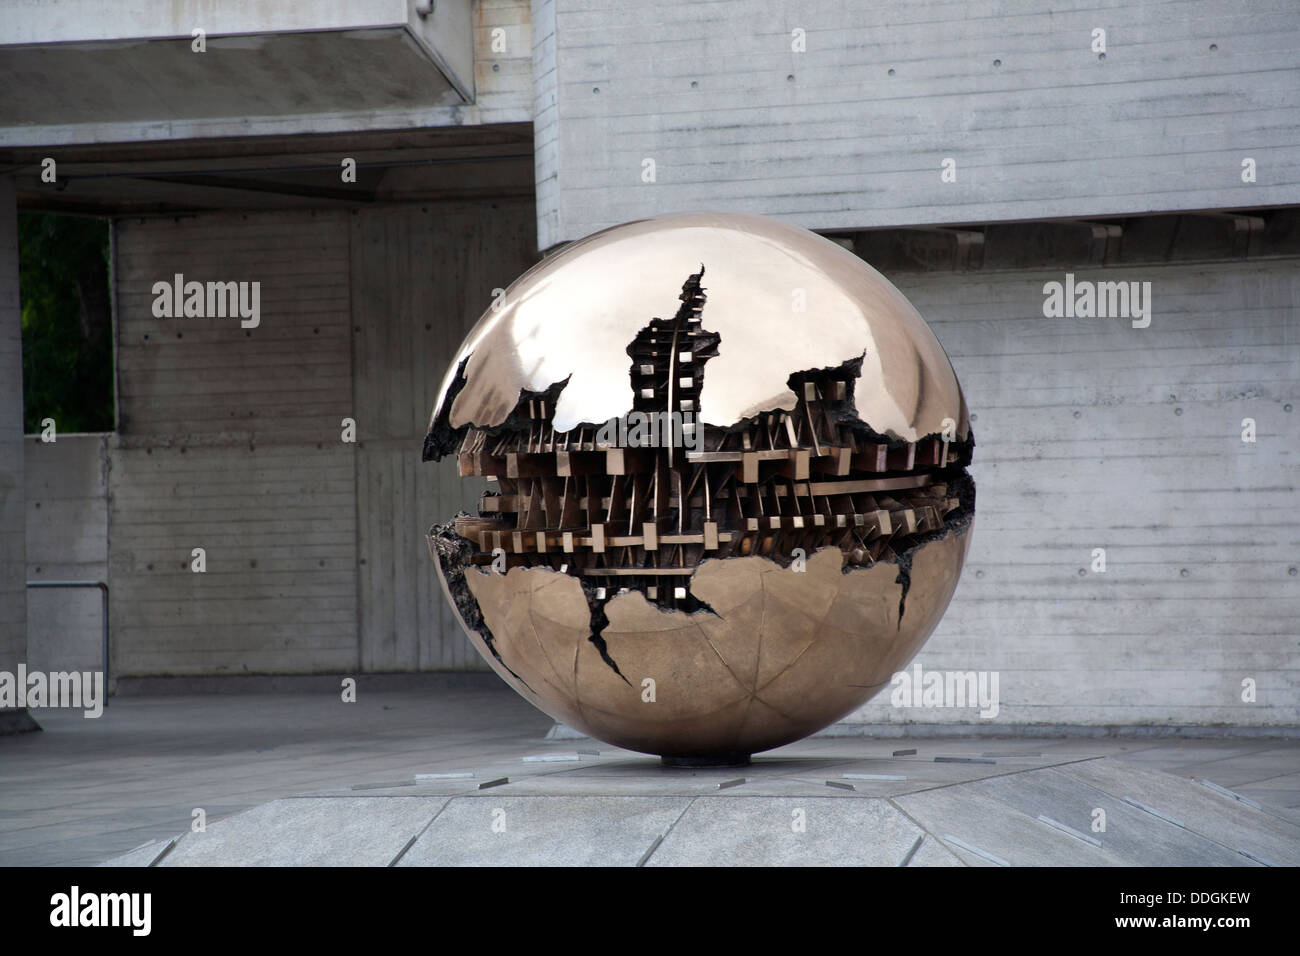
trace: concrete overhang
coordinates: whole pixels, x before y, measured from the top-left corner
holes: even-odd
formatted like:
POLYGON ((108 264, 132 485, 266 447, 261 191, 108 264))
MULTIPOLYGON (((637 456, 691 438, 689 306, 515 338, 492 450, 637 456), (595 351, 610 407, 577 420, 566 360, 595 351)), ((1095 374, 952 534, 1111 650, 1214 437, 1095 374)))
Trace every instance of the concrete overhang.
POLYGON ((382 127, 385 116, 401 116, 391 126, 409 126, 411 113, 454 122, 447 110, 473 101, 472 0, 352 0, 348 3, 196 0, 111 4, 89 0, 0 0, 0 115, 0 144, 14 146, 188 138, 211 130, 211 135, 254 134, 263 129, 280 135, 321 130, 320 117, 333 131, 382 127), (204 52, 196 52, 195 30, 203 30, 204 52))

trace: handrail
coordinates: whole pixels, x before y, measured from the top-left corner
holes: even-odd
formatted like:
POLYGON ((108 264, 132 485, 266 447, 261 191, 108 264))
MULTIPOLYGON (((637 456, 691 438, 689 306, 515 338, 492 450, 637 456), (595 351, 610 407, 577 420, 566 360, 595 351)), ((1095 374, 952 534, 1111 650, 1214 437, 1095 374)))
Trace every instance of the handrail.
POLYGON ((100 589, 102 597, 102 666, 105 687, 104 706, 108 706, 109 666, 109 587, 105 581, 49 580, 51 581, 26 581, 27 588, 73 588, 94 587, 100 589))

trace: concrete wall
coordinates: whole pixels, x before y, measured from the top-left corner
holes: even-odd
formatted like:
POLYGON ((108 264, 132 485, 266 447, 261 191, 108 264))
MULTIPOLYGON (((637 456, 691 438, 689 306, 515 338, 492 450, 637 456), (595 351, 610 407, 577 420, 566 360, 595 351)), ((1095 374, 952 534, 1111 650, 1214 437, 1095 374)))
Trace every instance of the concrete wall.
POLYGON ((307 672, 353 668, 357 665, 354 446, 342 443, 340 424, 352 408, 348 215, 334 212, 269 215, 229 214, 154 220, 119 220, 115 225, 120 447, 114 452, 110 478, 110 582, 113 598, 114 671, 119 675, 307 672), (155 318, 152 285, 179 273, 195 280, 260 282, 260 326, 244 330, 238 318, 155 318), (194 548, 205 548, 206 572, 191 571, 194 548))
POLYGON ((116 223, 120 434, 110 470, 109 546, 115 671, 120 675, 331 672, 485 668, 445 608, 423 537, 430 525, 473 503, 474 489, 456 479, 454 463, 423 465, 419 459, 429 411, 452 353, 493 296, 535 260, 535 233, 530 200, 491 203, 432 204, 347 213, 213 214, 195 217, 121 220, 116 223), (261 281, 261 323, 244 330, 238 318, 156 318, 152 286, 180 272, 189 280, 261 281), (206 573, 192 572, 192 548, 205 548, 206 573), (343 419, 355 420, 355 443, 343 442, 343 419))
MULTIPOLYGON (((1295 642, 1300 611, 1300 518, 1300 317, 1300 259, 1075 271, 1076 279, 1152 281, 1151 327, 1135 330, 1126 319, 1044 319, 1042 284, 1065 279, 1061 271, 898 275, 894 281, 929 321, 951 358, 969 401, 976 443, 977 517, 967 567, 949 611, 918 659, 925 669, 1000 671, 1001 723, 1293 725, 1300 710, 1300 653, 1295 642), (1257 442, 1242 442, 1242 419, 1257 421, 1257 442), (1106 549, 1106 573, 1093 573, 1093 548, 1106 549), (1256 703, 1241 700, 1246 677, 1257 682, 1256 703)), ((982 723, 973 710, 894 709, 886 692, 854 715, 862 723, 982 723)))
MULTIPOLYGON (((380 208, 349 213, 230 215, 117 223, 121 435, 110 452, 110 572, 118 674, 483 669, 443 604, 422 537, 428 525, 472 504, 476 488, 455 478, 453 466, 417 461, 428 412, 451 353, 483 306, 534 259, 532 204, 523 200, 380 208), (154 319, 151 284, 178 271, 189 277, 263 281, 261 326, 245 331, 235 319, 154 319), (207 548, 207 573, 190 572, 190 548, 207 548), (344 416, 357 422, 357 443, 339 441, 344 416)), ((919 659, 925 668, 999 672, 1002 723, 1273 725, 1293 723, 1300 698, 1294 622, 1300 612, 1294 508, 1300 477, 1300 334, 1293 305, 1300 293, 1296 258, 1075 269, 1076 279, 1151 281, 1154 312, 1149 329, 1112 319, 1044 319, 1042 284, 1064 279, 1062 270, 897 274, 893 278, 931 323, 953 359, 974 416, 979 512, 968 567, 947 617, 919 659), (1241 420, 1256 419, 1258 442, 1241 442, 1241 420), (1259 685, 1255 704, 1240 700, 1245 677, 1259 685), (1092 572, 1094 547, 1107 551, 1107 572, 1092 572)), ((853 717, 861 723, 979 721, 972 710, 894 710, 886 693, 853 717)), ((31 486, 51 495, 47 466, 76 446, 34 447, 31 486)))
POLYGON ((531 18, 528 0, 479 0, 474 5, 474 37, 475 121, 481 123, 504 123, 531 122, 533 115, 533 74, 531 18), (493 48, 504 45, 504 50, 493 48))
POLYGON ((490 204, 407 207, 370 211, 352 217, 352 302, 354 327, 354 406, 358 429, 356 480, 358 603, 361 665, 364 671, 488 669, 462 634, 442 595, 424 537, 430 525, 453 517, 460 509, 474 510, 483 483, 459 479, 454 460, 425 464, 419 459, 429 417, 443 377, 466 332, 491 303, 493 288, 504 288, 536 260, 533 202, 514 200, 490 204))
MULTIPOLYGON (((483 669, 443 604, 422 536, 429 525, 472 503, 476 488, 418 457, 432 396, 467 326, 543 249, 634 217, 699 207, 751 211, 826 230, 1275 205, 1296 202, 1300 16, 1283 0, 1243 7, 1226 0, 1121 5, 937 2, 776 6, 766 2, 634 4, 621 0, 484 0, 474 5, 476 103, 441 115, 363 118, 366 123, 417 125, 534 120, 537 199, 340 210, 118 220, 115 230, 121 435, 107 448, 108 573, 114 596, 115 671, 122 675, 483 669), (243 330, 237 318, 155 318, 152 285, 179 272, 194 280, 261 281, 261 326, 243 330), (1256 159, 1258 183, 1241 182, 1241 158, 1256 159), (1106 59, 1091 50, 1093 28, 1106 29, 1106 59), (357 443, 340 441, 342 418, 355 419, 357 443), (940 181, 942 158, 956 159, 956 182, 940 181), (206 548, 206 573, 190 571, 194 547, 206 548), (793 30, 805 31, 806 52, 791 50, 793 30)), ((925 668, 999 672, 1002 723, 1293 725, 1300 699, 1294 622, 1300 612, 1296 522, 1300 388, 1296 258, 1073 270, 1078 278, 1151 280, 1156 310, 1146 330, 1115 319, 1044 319, 1042 283, 1064 279, 1062 270, 899 274, 895 282, 931 322, 955 364, 974 416, 979 507, 968 568, 949 613, 919 660, 925 668), (1257 420, 1258 442, 1240 441, 1244 417, 1257 420), (1092 572, 1093 548, 1106 548, 1107 572, 1092 572), (1258 683, 1257 702, 1240 699, 1245 678, 1258 683)), ((21 580, 26 568, 74 559, 47 544, 98 489, 91 445, 32 449, 27 487, 69 510, 40 532, 30 560, 24 556, 21 415, 0 404, 0 667, 26 653, 21 580), (51 473, 62 455, 82 455, 87 484, 64 486, 51 473)), ((0 180, 0 399, 21 395, 11 195, 0 180)), ((978 721, 970 710, 894 710, 885 694, 853 717, 859 723, 978 721)), ((139 128, 125 139, 179 134, 139 128)), ((238 133, 212 124, 187 135, 238 133)), ((318 129, 356 128, 337 116, 318 129)))
POLYGON ((539 59, 537 98, 556 112, 538 112, 540 245, 543 249, 614 224, 655 214, 705 208, 773 215, 816 229, 1117 214, 1150 210, 1261 206, 1293 202, 1300 171, 1300 8, 1290 0, 1096 3, 1074 0, 1047 5, 1031 0, 971 4, 963 0, 865 4, 826 0, 794 5, 755 0, 706 4, 683 0, 652 4, 619 0, 536 0, 537 43, 554 45, 554 69, 539 59), (1242 158, 1257 160, 1257 183, 1242 183, 1242 158), (1094 28, 1106 30, 1105 59, 1092 50, 1094 28), (956 161, 956 182, 941 182, 941 161, 956 161), (643 183, 643 161, 656 162, 655 183, 643 183), (792 52, 795 29, 804 30, 806 52, 792 52), (555 167, 554 189, 540 188, 555 167))
POLYGON ((546 250, 561 240, 563 232, 560 222, 561 195, 559 173, 559 113, 558 100, 559 76, 557 70, 557 39, 555 31, 556 0, 532 0, 532 71, 536 208, 539 248, 546 250))
MULTIPOLYGON (((108 581, 108 483, 110 435, 96 434, 58 435, 55 442, 43 443, 37 435, 25 439, 26 560, 29 581, 77 580, 108 581)), ((102 599, 99 589, 34 589, 28 592, 27 657, 30 668, 44 670, 100 670, 102 659, 102 599)))
POLYGON ((0 175, 0 670, 12 671, 26 656, 26 580, 23 446, 23 386, 16 210, 13 180, 0 175))
MULTIPOLYGON (((360 213, 223 215, 117 223, 122 435, 110 453, 110 531, 116 665, 119 674, 483 669, 443 604, 422 538, 427 525, 471 504, 476 488, 455 478, 451 464, 421 464, 418 450, 433 396, 453 350, 484 305, 534 258, 530 202, 374 208, 360 213), (262 325, 246 331, 232 319, 155 319, 150 286, 178 270, 193 278, 262 279, 262 325), (190 547, 207 547, 207 574, 189 572, 190 547), (343 417, 357 420, 357 444, 339 442, 343 417)), ((1300 614, 1294 506, 1300 481, 1300 333, 1293 305, 1300 293, 1298 259, 1278 259, 1074 269, 1076 278, 1152 282, 1151 327, 1136 330, 1124 319, 1044 319, 1042 284, 1065 279, 1062 270, 896 274, 893 279, 931 323, 953 360, 974 416, 979 509, 968 566, 949 613, 919 659, 925 669, 999 672, 1002 724, 1293 725, 1300 698, 1294 622, 1300 614), (1258 441, 1240 441, 1245 417, 1257 421, 1258 441), (1093 548, 1106 548, 1106 573, 1092 572, 1093 548), (1257 702, 1240 700, 1245 678, 1257 682, 1257 702)), ((886 693, 851 718, 861 723, 979 723, 973 710, 894 710, 886 693)), ((76 455, 74 444, 33 448, 29 487, 53 495, 56 455, 76 455)), ((69 499, 98 493, 70 486, 69 499)))

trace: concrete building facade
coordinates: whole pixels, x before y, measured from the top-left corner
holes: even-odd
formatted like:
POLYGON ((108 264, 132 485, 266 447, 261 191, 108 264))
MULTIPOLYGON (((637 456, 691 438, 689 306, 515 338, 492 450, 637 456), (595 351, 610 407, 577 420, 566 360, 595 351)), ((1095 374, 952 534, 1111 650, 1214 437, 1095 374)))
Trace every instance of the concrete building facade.
MULTIPOLYGON (((278 4, 168 4, 165 12, 90 18, 88 3, 56 2, 56 17, 0 0, 0 75, 40 91, 0 105, 0 663, 83 661, 97 646, 97 596, 24 590, 23 581, 75 575, 109 582, 114 677, 484 670, 444 603, 422 539, 428 526, 471 504, 478 492, 447 464, 421 464, 420 446, 435 391, 463 335, 494 295, 541 256, 597 229, 653 214, 701 209, 768 214, 830 235, 888 275, 928 319, 952 360, 972 411, 979 504, 968 566, 948 614, 919 657, 923 669, 997 672, 1002 703, 993 724, 1293 729, 1300 700, 1300 520, 1300 262, 1300 64, 1300 12, 1291 4, 1192 0, 1124 5, 926 2, 884 5, 511 0, 346 3, 318 15, 278 4), (113 435, 22 439, 16 208, 111 216, 118 427, 113 435), (259 283, 258 317, 157 315, 157 282, 259 283), (1051 315, 1051 284, 1122 283, 1131 307, 1122 315, 1051 315)), ((885 693, 851 718, 860 724, 989 724, 972 709, 895 708, 885 693)))

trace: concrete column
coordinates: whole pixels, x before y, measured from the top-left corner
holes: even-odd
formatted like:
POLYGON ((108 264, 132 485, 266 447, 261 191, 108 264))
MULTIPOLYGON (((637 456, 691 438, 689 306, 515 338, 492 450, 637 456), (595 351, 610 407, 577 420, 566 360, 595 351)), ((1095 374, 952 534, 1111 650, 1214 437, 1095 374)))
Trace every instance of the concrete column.
MULTIPOLYGON (((23 381, 16 197, 14 182, 11 176, 0 175, 0 671, 16 675, 17 665, 26 659, 26 587, 23 416, 23 381)), ((39 729, 24 709, 4 708, 0 710, 0 734, 39 729)))

